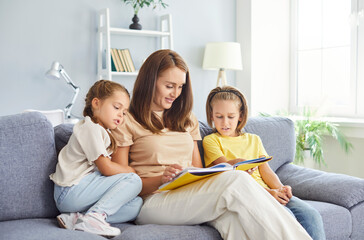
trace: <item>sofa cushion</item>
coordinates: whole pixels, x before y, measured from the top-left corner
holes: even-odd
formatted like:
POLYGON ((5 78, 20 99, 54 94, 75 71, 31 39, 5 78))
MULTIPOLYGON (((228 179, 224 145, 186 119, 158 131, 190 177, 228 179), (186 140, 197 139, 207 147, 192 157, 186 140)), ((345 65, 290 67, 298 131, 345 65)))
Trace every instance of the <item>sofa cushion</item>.
POLYGON ((353 227, 353 231, 351 237, 352 240, 362 240, 364 235, 364 211, 364 202, 362 202, 358 204, 350 209, 350 210, 352 217, 353 227))
POLYGON ((74 125, 72 124, 63 124, 59 125, 54 128, 55 138, 55 142, 57 154, 58 156, 58 154, 63 147, 68 143, 69 139, 72 134, 74 125))
POLYGON ((54 134, 52 125, 45 116, 38 112, 29 112, 10 116, 4 116, 0 117, 0 190, 1 194, 0 203, 0 221, 16 219, 47 217, 55 217, 58 212, 55 206, 53 198, 53 183, 49 179, 48 175, 54 172, 57 159, 54 142, 54 134))
POLYGON ((221 240, 220 235, 217 230, 209 226, 205 225, 182 226, 164 225, 157 225, 153 224, 143 225, 131 225, 122 224, 118 225, 114 225, 118 227, 122 230, 122 234, 112 239, 119 240, 142 240, 146 239, 151 240, 168 240, 172 239, 187 240, 195 239, 204 240, 221 240))
POLYGON ((273 159, 268 163, 274 172, 281 166, 286 163, 289 163, 293 161, 295 154, 295 134, 294 125, 293 121, 287 118, 283 117, 250 117, 244 129, 247 133, 253 133, 257 135, 261 138, 264 147, 269 155, 273 156, 273 159))
POLYGON ((352 231, 352 219, 349 210, 343 207, 333 204, 324 202, 312 201, 305 201, 318 210, 322 217, 326 236, 326 239, 335 240, 343 240, 350 239, 350 235, 352 231))
POLYGON ((354 177, 342 174, 328 173, 323 171, 306 168, 292 164, 286 164, 277 171, 277 174, 282 182, 284 184, 292 186, 292 190, 294 195, 303 199, 319 201, 332 203, 349 209, 359 203, 364 202, 364 179, 354 177))
POLYGON ((0 239, 13 240, 25 239, 44 240, 58 240, 62 239, 73 240, 105 240, 105 238, 94 234, 78 231, 69 230, 61 228, 59 228, 57 222, 55 218, 51 219, 26 219, 10 221, 0 222, 0 239))

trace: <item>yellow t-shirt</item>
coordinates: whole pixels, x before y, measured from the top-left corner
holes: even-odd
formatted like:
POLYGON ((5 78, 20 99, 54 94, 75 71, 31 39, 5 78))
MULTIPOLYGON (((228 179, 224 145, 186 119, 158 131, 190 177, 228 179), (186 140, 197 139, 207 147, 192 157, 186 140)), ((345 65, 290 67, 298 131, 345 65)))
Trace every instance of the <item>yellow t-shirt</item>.
MULTIPOLYGON (((115 137, 118 146, 130 146, 129 155, 130 166, 134 168, 137 173, 140 177, 152 177, 162 175, 166 167, 172 164, 179 164, 184 168, 192 166, 192 156, 194 145, 194 140, 201 140, 198 122, 195 116, 191 113, 191 118, 193 122, 193 126, 188 128, 186 132, 179 132, 171 131, 168 129, 163 129, 161 134, 154 134, 142 126, 135 120, 131 114, 127 113, 124 119, 124 123, 112 132, 115 137)), ((162 117, 163 112, 154 112, 160 117, 162 117)))
MULTIPOLYGON (((223 136, 218 133, 214 133, 207 136, 203 139, 204 156, 205 163, 208 168, 212 163, 214 161, 220 157, 225 156, 229 160, 240 158, 248 160, 258 158, 261 156, 268 156, 261 141, 260 137, 254 134, 246 133, 236 137, 227 137, 223 136)), ((263 187, 269 188, 262 178, 258 168, 257 170, 252 173, 252 177, 263 187)))

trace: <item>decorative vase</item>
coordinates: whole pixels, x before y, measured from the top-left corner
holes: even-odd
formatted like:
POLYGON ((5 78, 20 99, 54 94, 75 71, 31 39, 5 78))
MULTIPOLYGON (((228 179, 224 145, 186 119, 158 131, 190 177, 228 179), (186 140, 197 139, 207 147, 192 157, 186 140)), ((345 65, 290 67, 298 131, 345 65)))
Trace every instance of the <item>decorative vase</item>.
POLYGON ((141 30, 142 29, 142 25, 141 25, 137 22, 139 22, 139 19, 137 15, 135 14, 133 18, 132 19, 133 23, 129 26, 129 29, 141 30))

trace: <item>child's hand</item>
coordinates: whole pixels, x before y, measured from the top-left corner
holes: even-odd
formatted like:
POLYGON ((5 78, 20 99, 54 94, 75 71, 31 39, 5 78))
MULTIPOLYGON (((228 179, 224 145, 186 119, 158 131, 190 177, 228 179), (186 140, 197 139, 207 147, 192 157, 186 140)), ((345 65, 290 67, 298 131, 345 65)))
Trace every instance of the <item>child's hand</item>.
POLYGON ((283 186, 278 190, 281 192, 286 194, 286 195, 289 199, 292 198, 292 191, 291 186, 287 185, 283 186))
POLYGON ((256 170, 259 168, 257 167, 252 168, 245 171, 250 175, 256 170))
POLYGON ((172 180, 179 172, 183 170, 181 166, 177 164, 173 164, 169 166, 165 169, 165 170, 162 176, 162 182, 163 184, 172 180))
POLYGON ((283 189, 281 188, 279 189, 270 189, 268 190, 271 195, 280 203, 285 206, 289 201, 290 199, 286 194, 285 192, 280 191, 280 189, 283 189))

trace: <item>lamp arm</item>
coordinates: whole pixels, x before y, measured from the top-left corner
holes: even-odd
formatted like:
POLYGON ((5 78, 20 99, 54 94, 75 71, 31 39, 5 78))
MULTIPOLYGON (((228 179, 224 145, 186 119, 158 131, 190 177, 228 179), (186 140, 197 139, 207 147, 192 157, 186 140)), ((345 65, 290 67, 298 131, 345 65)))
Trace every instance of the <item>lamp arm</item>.
POLYGON ((77 97, 79 93, 80 88, 74 84, 74 83, 63 68, 61 68, 59 72, 61 72, 60 73, 68 84, 71 86, 74 91, 74 94, 70 103, 66 106, 64 110, 65 112, 65 117, 67 118, 71 118, 71 111, 77 97))
POLYGON ((75 85, 71 78, 70 78, 66 72, 62 67, 59 72, 60 72, 60 73, 64 78, 66 82, 70 85, 71 85, 74 90, 75 91, 78 87, 79 89, 79 87, 75 85))
POLYGON ((74 94, 70 103, 66 106, 64 110, 65 112, 65 117, 67 118, 71 118, 71 111, 77 97, 79 93, 80 88, 78 87, 77 86, 75 90, 74 88, 74 94))

